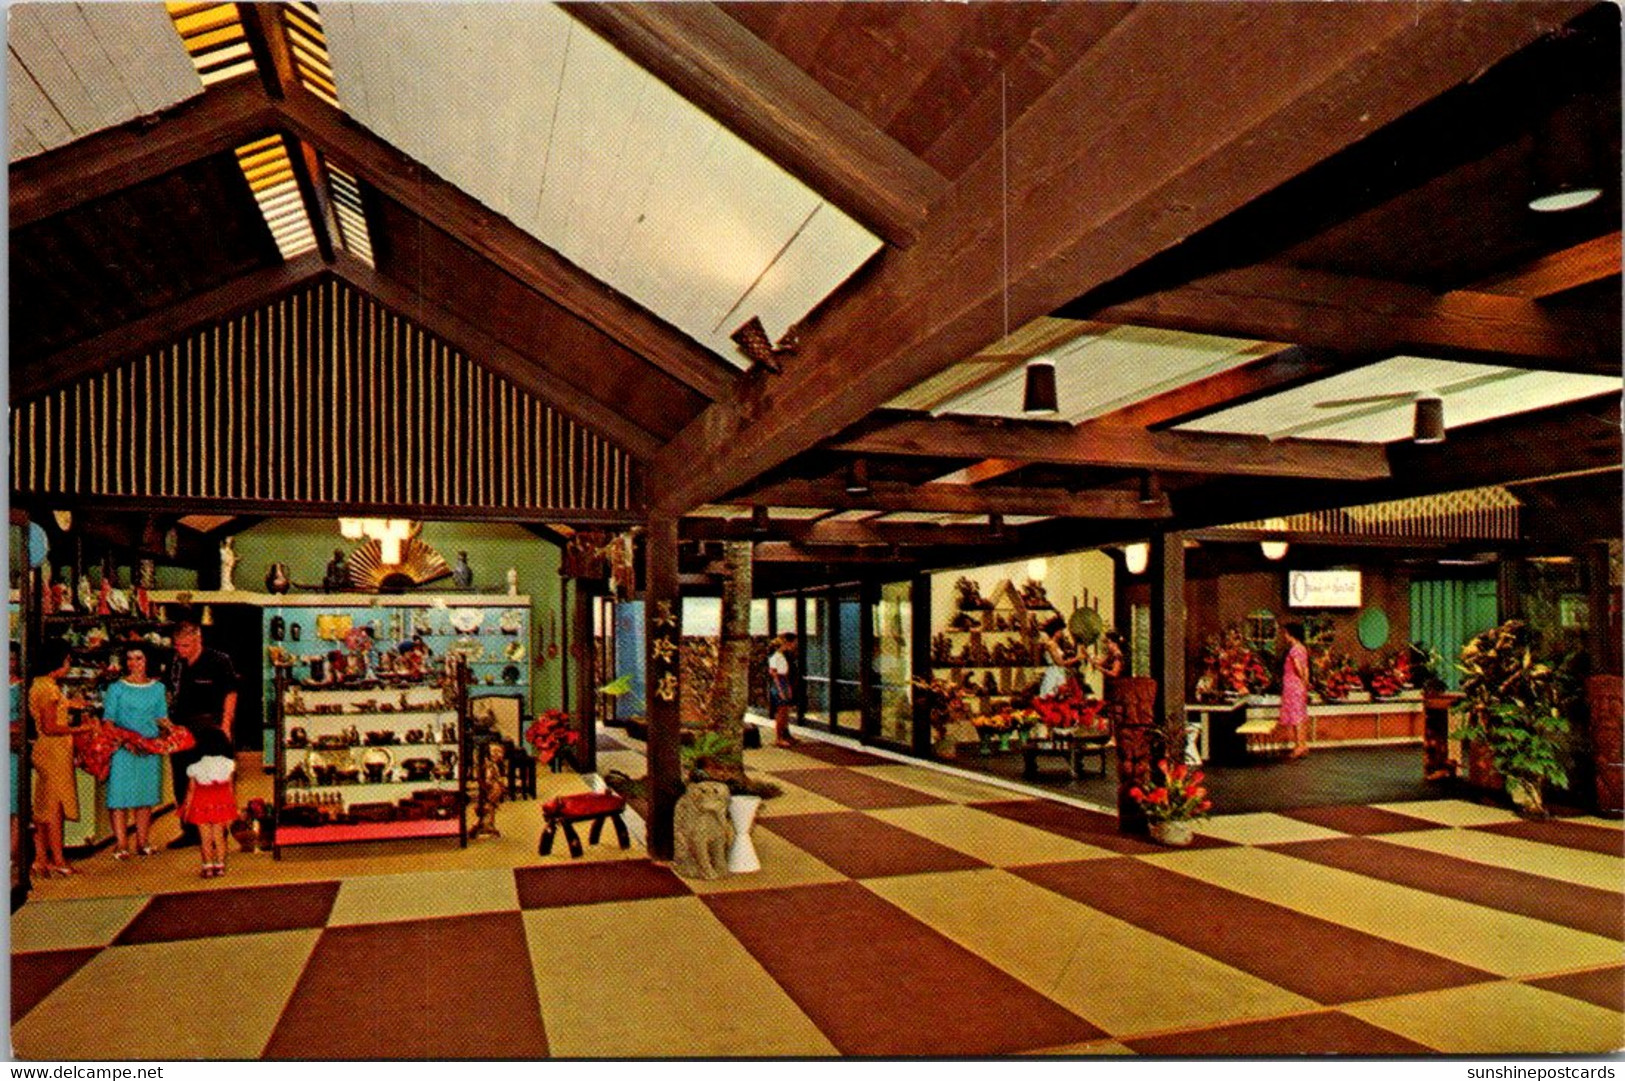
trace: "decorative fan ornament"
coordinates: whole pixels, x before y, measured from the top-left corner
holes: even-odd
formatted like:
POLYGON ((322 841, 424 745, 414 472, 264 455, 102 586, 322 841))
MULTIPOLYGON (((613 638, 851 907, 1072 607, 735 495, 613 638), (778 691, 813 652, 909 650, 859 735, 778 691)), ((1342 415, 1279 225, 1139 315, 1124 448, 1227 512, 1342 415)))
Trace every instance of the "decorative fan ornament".
POLYGON ((350 582, 360 591, 369 592, 401 590, 423 585, 449 575, 452 571, 444 558, 414 535, 403 544, 401 561, 397 564, 384 564, 381 557, 381 543, 375 539, 366 541, 348 556, 350 582))

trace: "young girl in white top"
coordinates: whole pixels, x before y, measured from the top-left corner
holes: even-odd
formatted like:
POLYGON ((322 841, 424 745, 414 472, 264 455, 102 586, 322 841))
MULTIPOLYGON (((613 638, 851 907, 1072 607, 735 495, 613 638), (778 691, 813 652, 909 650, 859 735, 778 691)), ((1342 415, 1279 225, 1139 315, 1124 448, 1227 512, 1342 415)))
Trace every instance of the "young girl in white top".
POLYGON ((198 749, 202 757, 186 769, 190 783, 181 819, 198 827, 201 841, 202 878, 219 877, 225 873, 228 825, 237 818, 237 810, 233 780, 235 761, 229 741, 221 730, 212 728, 199 732, 198 749))

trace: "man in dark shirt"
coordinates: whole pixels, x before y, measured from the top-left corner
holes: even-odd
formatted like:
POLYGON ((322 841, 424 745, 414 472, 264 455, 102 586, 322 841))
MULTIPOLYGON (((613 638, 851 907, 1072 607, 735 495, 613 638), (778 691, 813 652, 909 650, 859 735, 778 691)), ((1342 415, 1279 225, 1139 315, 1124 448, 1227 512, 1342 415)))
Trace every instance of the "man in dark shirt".
MULTIPOLYGON (((200 627, 190 621, 178 624, 173 637, 175 653, 169 673, 170 719, 196 735, 204 729, 217 728, 231 741, 237 700, 237 677, 230 658, 219 650, 204 649, 200 627)), ((171 754, 171 769, 177 808, 184 804, 189 784, 186 769, 200 758, 200 752, 195 748, 171 754)), ((199 844, 197 827, 182 822, 180 836, 170 843, 170 849, 199 844)))

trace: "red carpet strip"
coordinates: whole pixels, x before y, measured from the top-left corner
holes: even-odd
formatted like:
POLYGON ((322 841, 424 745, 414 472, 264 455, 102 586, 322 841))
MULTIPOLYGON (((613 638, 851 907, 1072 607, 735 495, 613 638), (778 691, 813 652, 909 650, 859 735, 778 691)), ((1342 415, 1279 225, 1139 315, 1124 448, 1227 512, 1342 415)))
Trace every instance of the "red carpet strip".
POLYGON ((834 765, 852 767, 891 764, 891 760, 836 745, 807 740, 802 740, 794 748, 796 753, 834 765))
POLYGON ((1478 831, 1619 857, 1625 855, 1625 831, 1556 820, 1537 821, 1521 820, 1499 824, 1471 827, 1478 831))
POLYGON ((271 1059, 516 1059, 546 1057, 548 1050, 521 915, 509 912, 327 929, 323 932, 262 1055, 271 1059))
POLYGON ((1435 822, 1369 806, 1345 806, 1313 807, 1281 811, 1284 817, 1353 835, 1365 835, 1446 828, 1435 822))
POLYGON ((1105 1033, 854 882, 703 896, 703 900, 843 1055, 874 1056, 987 1056, 1059 1046, 1103 1037, 1105 1033))
MULTIPOLYGON (((1121 835, 1118 831, 1118 818, 1114 815, 1073 807, 1045 800, 1014 800, 970 804, 974 808, 1078 841, 1123 854, 1145 854, 1167 851, 1164 847, 1148 840, 1121 835)), ((1233 847, 1232 843, 1197 834, 1191 848, 1233 847)))
POLYGON ((1495 980, 1493 974, 1136 860, 1106 859, 1011 868, 1010 873, 1318 1002, 1328 1005, 1495 980))
POLYGON ((100 947, 91 947, 15 954, 11 955, 11 1020, 14 1024, 101 951, 100 947))
POLYGON ((1625 967, 1613 967, 1594 971, 1523 981, 1531 985, 1565 995, 1605 1008, 1625 1013, 1625 967))
POLYGON ((914 789, 878 778, 845 770, 815 768, 771 771, 773 776, 853 809, 867 810, 943 804, 945 800, 914 789))
POLYGON ((1365 838, 1343 838, 1266 845, 1261 847, 1322 865, 1354 872, 1365 876, 1619 940, 1625 940, 1625 908, 1618 893, 1365 838))
MULTIPOLYGON (((521 910, 687 895, 693 892, 672 872, 647 860, 617 860, 604 862, 562 863, 549 866, 515 868, 514 875, 521 910)), ((556 839, 552 859, 568 859, 566 842, 561 836, 556 839)))
POLYGON ((909 831, 854 811, 767 817, 759 821, 759 826, 768 829, 845 875, 856 879, 989 867, 987 863, 909 831))
POLYGON ((114 945, 129 945, 320 927, 325 925, 340 887, 338 881, 281 886, 255 887, 156 895, 116 938, 114 945))
POLYGON ((1320 1054, 1359 1055, 1433 1055, 1434 1050, 1364 1021, 1337 1011, 1228 1025, 1215 1028, 1121 1041, 1139 1054, 1163 1057, 1211 1057, 1240 1056, 1252 1058, 1287 1055, 1320 1054))

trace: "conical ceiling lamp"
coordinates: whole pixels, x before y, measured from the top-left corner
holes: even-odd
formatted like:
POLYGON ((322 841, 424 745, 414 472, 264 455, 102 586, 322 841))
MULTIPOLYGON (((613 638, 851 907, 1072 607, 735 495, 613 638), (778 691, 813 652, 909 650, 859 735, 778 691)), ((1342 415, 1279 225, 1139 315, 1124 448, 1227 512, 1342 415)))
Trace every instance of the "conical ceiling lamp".
POLYGON ((1532 166, 1532 187, 1528 206, 1534 211, 1548 213, 1575 209, 1595 202, 1602 194, 1596 147, 1601 141, 1592 119, 1589 101, 1581 97, 1559 108, 1541 121, 1535 132, 1532 166))
POLYGON ((1437 395, 1424 395, 1418 397, 1414 402, 1413 442, 1420 445, 1440 444, 1445 441, 1445 424, 1442 398, 1437 395))
POLYGON ((1027 416, 1052 416, 1058 413, 1058 405, 1055 370, 1053 362, 1046 360, 1032 360, 1026 365, 1023 401, 1023 413, 1027 416))

